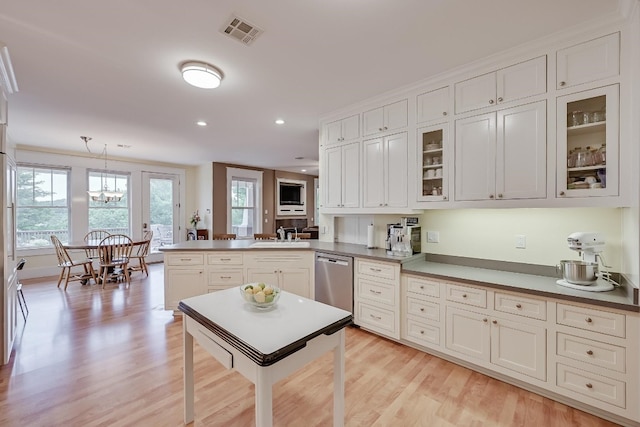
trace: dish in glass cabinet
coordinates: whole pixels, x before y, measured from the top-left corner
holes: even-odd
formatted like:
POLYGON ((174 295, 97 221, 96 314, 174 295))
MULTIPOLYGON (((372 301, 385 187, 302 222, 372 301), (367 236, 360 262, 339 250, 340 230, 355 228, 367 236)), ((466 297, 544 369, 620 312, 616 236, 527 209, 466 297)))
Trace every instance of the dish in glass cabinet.
POLYGON ((275 306, 280 296, 281 292, 279 288, 273 285, 269 285, 262 282, 256 282, 254 283, 244 284, 239 287, 242 298, 248 303, 253 306, 260 309, 266 309, 275 306))

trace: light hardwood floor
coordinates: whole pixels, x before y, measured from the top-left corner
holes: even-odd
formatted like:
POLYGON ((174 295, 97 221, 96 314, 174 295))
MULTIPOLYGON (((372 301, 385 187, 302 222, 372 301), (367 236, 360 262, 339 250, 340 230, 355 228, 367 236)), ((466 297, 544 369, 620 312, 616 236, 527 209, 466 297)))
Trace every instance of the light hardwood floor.
MULTIPOLYGON (((0 426, 182 426, 182 320, 163 310, 163 265, 151 265, 149 278, 136 274, 128 290, 124 285, 110 285, 104 290, 97 286, 70 285, 66 292, 56 288, 56 280, 24 282, 24 292, 31 311, 25 325, 19 313, 19 335, 10 364, 0 368, 0 426)), ((346 426, 610 426, 614 424, 426 354, 354 328, 347 328, 346 347, 346 426)), ((225 370, 203 350, 195 345, 195 426, 251 426, 254 422, 254 402, 253 385, 235 372, 225 370)), ((330 426, 332 417, 332 357, 327 355, 274 386, 274 426, 330 426)))

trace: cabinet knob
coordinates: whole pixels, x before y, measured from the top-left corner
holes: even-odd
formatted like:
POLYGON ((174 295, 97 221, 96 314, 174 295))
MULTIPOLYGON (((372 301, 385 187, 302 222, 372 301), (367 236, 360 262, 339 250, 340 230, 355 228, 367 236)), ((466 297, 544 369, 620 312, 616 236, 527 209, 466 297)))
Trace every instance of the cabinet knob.
POLYGON ((490 101, 489 99, 489 104, 492 104, 490 105, 494 104, 494 100, 492 98, 490 101))
POLYGON ((425 311, 424 308, 420 308, 420 311, 423 312, 425 311))
POLYGON ((494 199, 494 195, 492 194, 490 194, 489 197, 490 199, 494 199))
POLYGON ((522 306, 519 302, 517 305, 516 303, 516 308, 521 309, 522 307, 522 306))
POLYGON ((498 195, 498 198, 503 198, 503 196, 500 192, 498 195))
POLYGON ((566 82, 564 81, 560 81, 559 85, 561 86, 561 87, 566 85, 566 82))
POLYGON ((420 285, 420 289, 423 290, 424 290, 424 286, 422 285, 420 285))
POLYGON ((443 200, 447 200, 447 196, 443 196, 443 200))
POLYGON ((467 294, 463 294, 462 297, 463 298, 467 298, 467 294))
POLYGON ((591 356, 592 354, 593 356, 593 352, 592 350, 588 350, 586 353, 586 354, 591 356))
POLYGON ((502 97, 498 97, 497 101, 498 99, 498 102, 502 102, 503 100, 503 98, 502 97))
POLYGON ((492 322, 494 325, 498 323, 497 320, 493 320, 492 322))
POLYGON ((443 116, 447 116, 448 113, 445 111, 441 114, 443 114, 443 116))
POLYGON ((592 323, 592 319, 589 317, 588 317, 584 320, 588 323, 592 323))
POLYGON ((562 191, 558 194, 561 196, 565 196, 565 192, 563 191, 562 191))
POLYGON ((384 128, 383 126, 383 130, 387 130, 389 128, 385 126, 384 128))
POLYGON ((488 319, 487 318, 483 318, 483 322, 486 323, 488 322, 488 319))
POLYGON ((593 386, 591 383, 587 383, 585 386, 590 389, 594 387, 593 386))
POLYGON ((382 131, 383 131, 383 128, 380 128, 377 130, 382 131))

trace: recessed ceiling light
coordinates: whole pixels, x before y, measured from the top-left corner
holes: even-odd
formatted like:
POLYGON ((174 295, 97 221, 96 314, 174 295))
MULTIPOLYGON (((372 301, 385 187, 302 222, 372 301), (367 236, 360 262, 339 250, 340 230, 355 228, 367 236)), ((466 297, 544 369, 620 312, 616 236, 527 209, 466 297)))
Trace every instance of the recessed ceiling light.
POLYGON ((305 169, 301 169, 301 172, 305 172, 308 170, 305 169))
POLYGON ((283 119, 276 119, 275 122, 276 124, 281 125, 285 123, 283 119))
POLYGON ((186 62, 181 65, 181 72, 184 80, 195 87, 207 89, 217 88, 220 84, 223 77, 222 72, 212 65, 204 62, 186 62))
POLYGON ((207 122, 200 120, 202 121, 197 121, 196 123, 197 125, 202 127, 207 126, 207 122))

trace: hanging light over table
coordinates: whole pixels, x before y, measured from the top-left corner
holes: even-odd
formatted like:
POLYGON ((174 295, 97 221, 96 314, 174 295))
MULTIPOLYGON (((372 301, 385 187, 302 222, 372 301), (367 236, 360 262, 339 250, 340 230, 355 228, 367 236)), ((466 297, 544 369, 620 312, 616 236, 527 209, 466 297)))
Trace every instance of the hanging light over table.
MULTIPOLYGON (((107 182, 108 178, 108 174, 106 174, 107 168, 107 145, 105 144, 101 155, 104 159, 105 164, 104 169, 101 173, 101 183, 100 190, 86 191, 92 201, 104 203, 117 202, 121 201, 122 197, 124 196, 124 192, 120 191, 117 187, 117 179, 114 174, 114 191, 110 190, 107 182)), ((92 138, 85 136, 79 137, 83 140, 88 151, 91 152, 87 144, 92 138)))

